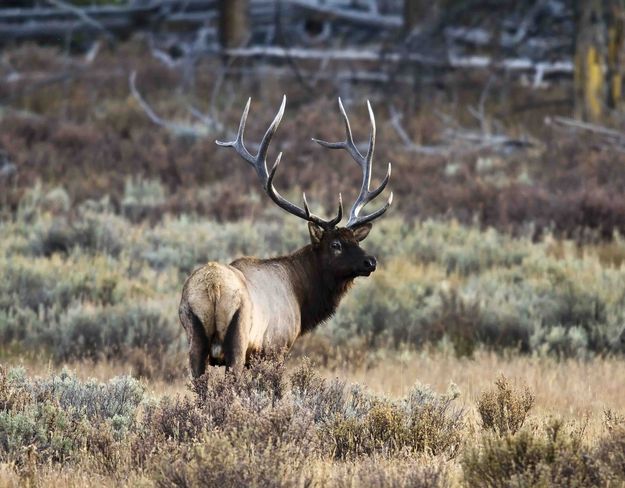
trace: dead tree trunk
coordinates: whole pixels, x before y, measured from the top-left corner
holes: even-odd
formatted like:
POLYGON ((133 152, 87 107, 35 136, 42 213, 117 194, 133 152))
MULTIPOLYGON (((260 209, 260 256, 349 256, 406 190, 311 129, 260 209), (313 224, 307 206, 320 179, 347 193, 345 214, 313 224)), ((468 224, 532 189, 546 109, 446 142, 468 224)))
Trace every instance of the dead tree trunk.
POLYGON ((249 34, 249 0, 219 0, 219 37, 222 48, 234 48, 243 47, 248 40, 249 34))
POLYGON ((577 118, 599 123, 611 110, 622 108, 623 104, 622 88, 625 71, 625 0, 578 0, 576 15, 575 82, 575 113, 577 118))
POLYGON ((423 6, 421 0, 404 0, 403 5, 404 5, 403 12, 403 23, 404 33, 407 35, 417 26, 423 15, 423 6))

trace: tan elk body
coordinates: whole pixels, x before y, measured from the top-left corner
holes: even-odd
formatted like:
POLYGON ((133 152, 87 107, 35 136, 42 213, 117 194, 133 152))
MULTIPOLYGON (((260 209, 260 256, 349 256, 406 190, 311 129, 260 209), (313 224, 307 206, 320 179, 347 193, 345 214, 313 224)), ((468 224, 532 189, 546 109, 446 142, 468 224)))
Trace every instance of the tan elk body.
POLYGON ((361 209, 384 190, 390 177, 390 163, 386 176, 377 189, 370 190, 371 168, 375 144, 375 122, 371 108, 368 104, 372 128, 367 154, 363 156, 355 146, 347 116, 340 100, 339 105, 344 119, 347 136, 344 142, 332 143, 316 140, 323 146, 335 149, 346 149, 363 170, 363 183, 358 197, 351 210, 346 227, 337 227, 343 212, 340 194, 337 216, 330 220, 323 220, 310 212, 304 195, 304 207, 300 208, 282 197, 273 186, 273 179, 281 157, 280 153, 271 171, 267 169, 266 156, 270 141, 276 131, 284 112, 286 97, 280 109, 263 138, 257 156, 252 156, 243 145, 243 134, 250 104, 249 100, 244 110, 236 140, 228 143, 217 142, 222 146, 233 147, 257 172, 269 197, 282 208, 308 222, 311 243, 290 255, 268 259, 246 257, 238 259, 228 265, 211 262, 195 270, 184 284, 179 311, 180 320, 188 335, 190 368, 193 376, 197 377, 204 373, 207 362, 212 365, 222 365, 237 370, 246 365, 253 354, 265 355, 289 350, 296 339, 330 317, 355 278, 371 274, 376 268, 376 258, 366 254, 359 244, 368 234, 371 228, 371 221, 383 214, 392 203, 392 192, 385 206, 368 215, 360 216, 361 209))

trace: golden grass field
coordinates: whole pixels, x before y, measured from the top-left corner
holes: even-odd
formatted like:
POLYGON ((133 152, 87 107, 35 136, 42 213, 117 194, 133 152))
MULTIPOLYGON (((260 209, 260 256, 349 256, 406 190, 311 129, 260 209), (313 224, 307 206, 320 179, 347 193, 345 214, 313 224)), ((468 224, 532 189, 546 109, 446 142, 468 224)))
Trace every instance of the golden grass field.
POLYGON ((193 487, 198 486, 489 486, 619 486, 625 479, 625 423, 625 401, 622 328, 625 299, 625 241, 617 235, 612 242, 584 245, 550 236, 538 242, 452 221, 403 222, 395 216, 380 224, 365 244, 381 259, 382 267, 372 278, 358 280, 331 321, 297 343, 284 368, 270 362, 234 381, 213 370, 204 384, 215 396, 206 401, 188 379, 185 337, 176 315, 180 289, 191 268, 211 258, 225 261, 242 254, 269 256, 296 248, 304 240, 298 224, 268 215, 263 225, 246 220, 224 224, 191 216, 167 217, 153 225, 135 224, 105 205, 72 209, 63 190, 35 187, 24 201, 17 218, 0 223, 8 238, 0 242, 0 367, 0 394, 9 397, 0 407, 1 485, 19 486, 121 486, 193 487), (505 428, 487 426, 479 406, 504 376, 515 389, 503 391, 493 407, 505 428), (307 356, 312 360, 304 376, 313 378, 311 391, 299 391, 295 379, 307 356), (97 410, 97 402, 125 405, 124 414, 97 410), (527 419, 522 407, 524 386, 534 395, 527 419), (233 412, 222 418, 213 412, 233 406, 233 412), (274 419, 289 432, 266 427, 274 419), (119 382, 129 384, 129 391, 115 390, 119 382), (333 405, 319 414, 317 407, 333 405))
MULTIPOLYGON (((547 356, 502 355, 482 350, 477 351, 473 358, 458 358, 452 353, 431 348, 423 351, 381 351, 371 352, 380 358, 369 362, 370 366, 355 368, 319 368, 319 372, 328 379, 338 378, 363 385, 377 394, 394 398, 404 397, 415 383, 430 385, 436 392, 444 394, 450 390, 460 392, 456 403, 465 410, 464 443, 478 442, 481 423, 476 407, 480 395, 493 387, 494 381, 503 374, 516 386, 527 385, 535 396, 535 404, 526 423, 536 428, 552 418, 563 419, 567 424, 584 427, 584 441, 590 446, 607 433, 606 411, 616 418, 625 416, 625 389, 622 382, 625 377, 625 361, 618 357, 593 358, 588 360, 570 359, 558 359, 547 356)), ((68 367, 82 380, 93 378, 104 381, 118 375, 133 374, 133 368, 124 363, 80 361, 59 365, 39 361, 31 357, 17 357, 8 361, 5 365, 25 367, 29 375, 49 375, 68 367)), ((95 485, 88 466, 72 467, 46 466, 38 468, 37 473, 30 481, 36 486, 50 486, 86 487, 95 485)), ((190 396, 189 382, 181 378, 173 383, 160 380, 143 381, 150 396, 154 398, 190 396)), ((421 456, 415 461, 422 464, 444 465, 448 476, 445 482, 453 486, 463 486, 462 469, 458 459, 445 460, 421 456)), ((136 473, 129 479, 122 480, 98 474, 97 483, 103 486, 152 486, 154 480, 136 473)), ((324 473, 331 479, 337 470, 358 470, 359 462, 316 461, 314 470, 320 477, 324 473)), ((0 466, 0 487, 23 487, 24 477, 20 477, 7 464, 0 466)), ((388 465, 385 470, 395 470, 402 466, 386 458, 380 458, 376 462, 388 465)), ((297 357, 287 360, 288 370, 294 370, 304 359, 297 357)))
MULTIPOLYGON (((411 351, 375 351, 370 354, 381 356, 373 366, 354 368, 319 368, 319 373, 328 378, 339 378, 366 386, 374 392, 392 397, 403 397, 415 383, 430 385, 436 392, 445 393, 453 383, 460 394, 458 401, 470 410, 474 407, 480 394, 491 387, 498 376, 503 375, 517 385, 527 385, 535 395, 536 399, 533 416, 559 416, 568 420, 581 420, 588 418, 590 426, 601 429, 604 413, 607 409, 625 415, 625 360, 619 357, 594 358, 586 360, 570 359, 558 359, 548 356, 534 357, 515 354, 503 355, 486 351, 478 351, 473 358, 458 358, 453 354, 430 349, 417 352, 411 351)), ((46 375, 67 368, 75 372, 83 380, 94 378, 103 382, 115 376, 134 373, 131 366, 114 362, 100 362, 80 361, 57 366, 49 362, 38 363, 34 358, 14 358, 4 364, 12 366, 24 366, 30 375, 46 375)), ((189 394, 188 383, 182 378, 174 383, 158 380, 144 381, 149 392, 155 397, 189 394)), ((287 362, 291 369, 301 362, 302 358, 292 358, 287 362)))

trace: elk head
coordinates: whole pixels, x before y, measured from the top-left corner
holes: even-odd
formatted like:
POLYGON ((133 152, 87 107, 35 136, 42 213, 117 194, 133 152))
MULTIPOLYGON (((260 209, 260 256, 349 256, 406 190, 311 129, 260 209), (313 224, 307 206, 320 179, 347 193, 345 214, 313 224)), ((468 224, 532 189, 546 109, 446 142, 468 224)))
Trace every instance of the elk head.
POLYGON ((375 257, 366 253, 360 246, 360 242, 365 239, 372 227, 371 223, 366 223, 354 229, 340 228, 323 230, 314 223, 309 223, 309 228, 312 247, 316 254, 321 269, 331 270, 332 276, 338 281, 350 280, 358 276, 369 276, 376 268, 377 262, 375 257))
POLYGON ((331 273, 335 280, 347 281, 359 276, 369 276, 376 268, 376 259, 360 247, 360 242, 366 238, 372 227, 372 221, 383 215, 392 203, 393 193, 391 192, 385 205, 379 209, 367 215, 361 215, 363 208, 383 192, 389 181, 391 172, 390 162, 386 175, 378 187, 370 190, 372 163, 375 149, 376 127, 374 115, 369 100, 367 105, 372 128, 367 151, 364 157, 354 142, 349 120, 340 98, 338 102, 345 126, 346 136, 345 140, 338 142, 330 142, 314 139, 314 141, 329 149, 343 149, 347 151, 362 170, 363 177, 359 194, 350 211, 348 220, 345 227, 337 227, 343 216, 342 198, 339 193, 337 215, 331 219, 325 220, 311 213, 305 194, 303 194, 303 208, 293 204, 280 195, 272 184, 283 153, 279 153, 270 171, 267 166, 267 153, 270 142, 280 123, 284 113, 286 102, 284 95, 279 111, 262 138, 257 154, 253 156, 244 145, 243 136, 251 100, 248 100, 242 115, 236 139, 230 142, 216 141, 219 146, 233 147, 239 155, 255 169, 268 196, 280 207, 290 213, 308 222, 312 249, 316 256, 320 270, 331 273))

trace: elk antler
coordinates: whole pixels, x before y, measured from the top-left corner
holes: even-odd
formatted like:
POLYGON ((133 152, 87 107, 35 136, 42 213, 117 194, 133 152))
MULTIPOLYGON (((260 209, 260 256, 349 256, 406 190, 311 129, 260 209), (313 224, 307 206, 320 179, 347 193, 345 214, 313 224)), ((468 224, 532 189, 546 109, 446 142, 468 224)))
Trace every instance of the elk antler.
POLYGON ((239 155, 255 169, 263 185, 263 189, 278 206, 295 216, 314 223, 325 229, 333 228, 341 221, 343 212, 342 199, 340 193, 337 216, 330 220, 325 220, 311 213, 304 193, 303 196, 304 207, 303 209, 285 199, 277 191, 273 185, 273 180, 283 153, 279 153, 272 168, 268 171, 266 158, 269 145, 280 123, 284 113, 286 102, 286 96, 284 96, 279 110, 263 137, 260 144, 257 155, 253 156, 244 145, 243 136, 250 106, 251 97, 247 102, 241 118, 237 135, 234 141, 229 142, 215 141, 218 145, 226 147, 233 147, 239 155))
POLYGON ((380 185, 372 191, 370 191, 371 174, 372 163, 375 147, 376 127, 374 115, 369 101, 367 101, 367 105, 372 128, 367 152, 365 157, 360 152, 354 142, 349 120, 339 96, 338 103, 345 123, 346 137, 345 141, 335 142, 329 142, 313 138, 314 141, 327 148, 334 149, 345 149, 352 157, 361 168, 363 172, 363 177, 361 189, 358 197, 352 207, 346 227, 351 228, 370 222, 384 214, 393 202, 393 193, 391 192, 385 205, 381 208, 368 215, 360 216, 361 210, 384 190, 390 178, 391 172, 391 163, 389 163, 387 173, 380 185))

